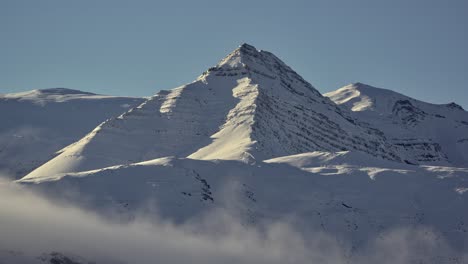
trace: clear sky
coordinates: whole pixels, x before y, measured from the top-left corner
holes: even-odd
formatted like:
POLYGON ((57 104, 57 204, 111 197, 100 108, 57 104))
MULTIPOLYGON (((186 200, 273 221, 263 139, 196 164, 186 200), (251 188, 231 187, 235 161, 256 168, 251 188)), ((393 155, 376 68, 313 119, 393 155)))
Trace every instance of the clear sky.
POLYGON ((352 82, 360 82, 397 91, 422 100, 437 103, 457 102, 468 110, 468 0, 347 0, 269 1, 241 0, 230 1, 218 0, 165 1, 159 0, 0 0, 0 94, 42 88, 63 87, 107 94, 143 96, 152 95, 160 89, 169 89, 191 81, 243 42, 274 53, 299 73, 321 92, 331 91, 352 82))

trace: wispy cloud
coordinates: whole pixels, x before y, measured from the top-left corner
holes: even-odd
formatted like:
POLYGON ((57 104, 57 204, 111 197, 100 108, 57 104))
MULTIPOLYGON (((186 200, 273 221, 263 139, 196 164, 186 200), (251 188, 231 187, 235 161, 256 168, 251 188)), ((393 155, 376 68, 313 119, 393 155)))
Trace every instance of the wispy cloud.
POLYGON ((196 221, 179 225, 161 219, 154 215, 137 217, 133 222, 123 224, 115 222, 75 207, 55 204, 46 199, 19 186, 4 182, 0 187, 0 249, 21 251, 27 254, 36 256, 46 252, 56 251, 75 254, 100 263, 212 263, 350 263, 437 263, 438 256, 448 255, 453 256, 452 263, 461 263, 468 260, 446 245, 435 244, 433 239, 437 234, 426 228, 409 229, 402 228, 387 232, 379 238, 369 240, 368 246, 352 254, 348 246, 338 242, 333 236, 322 232, 304 233, 300 227, 292 226, 286 222, 277 222, 255 227, 242 225, 238 219, 224 210, 213 211, 196 221))

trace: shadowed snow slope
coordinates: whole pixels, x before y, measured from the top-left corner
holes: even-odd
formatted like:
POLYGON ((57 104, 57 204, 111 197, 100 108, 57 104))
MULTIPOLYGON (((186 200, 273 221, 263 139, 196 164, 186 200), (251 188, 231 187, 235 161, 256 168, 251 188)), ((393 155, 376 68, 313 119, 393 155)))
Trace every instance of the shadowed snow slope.
POLYGON ((28 178, 51 174, 83 171, 121 164, 127 164, 167 156, 189 157, 196 159, 220 159, 250 162, 281 156, 316 150, 325 151, 355 150, 392 160, 412 159, 386 142, 380 131, 359 124, 330 100, 322 95, 290 68, 274 55, 265 51, 260 51, 245 43, 226 57, 219 64, 205 72, 192 83, 167 91, 162 91, 139 106, 118 117, 105 122, 85 137, 64 149, 61 154, 28 175, 28 178))
POLYGON ((0 172, 8 174, 14 177, 22 177, 41 164, 54 157, 56 152, 84 136, 95 127, 107 119, 120 114, 130 108, 143 102, 144 98, 137 98, 106 96, 62 88, 54 88, 10 94, 0 94, 0 172))
POLYGON ((354 117, 382 130, 391 143, 414 153, 417 163, 426 163, 446 161, 458 166, 468 166, 468 112, 464 111, 462 107, 454 103, 438 105, 420 101, 392 91, 373 87, 365 84, 355 83, 324 95, 348 110, 351 110, 354 117))

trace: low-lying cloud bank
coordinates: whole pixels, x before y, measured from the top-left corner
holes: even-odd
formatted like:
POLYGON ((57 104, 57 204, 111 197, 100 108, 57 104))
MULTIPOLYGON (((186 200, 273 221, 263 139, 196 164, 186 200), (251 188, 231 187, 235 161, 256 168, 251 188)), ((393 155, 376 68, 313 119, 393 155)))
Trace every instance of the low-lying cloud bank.
POLYGON ((98 263, 198 263, 202 264, 219 263, 331 263, 335 264, 348 263, 390 263, 394 264, 413 263, 468 263, 468 258, 446 246, 434 243, 436 234, 426 228, 408 229, 402 228, 385 233, 378 239, 371 239, 365 248, 352 252, 350 245, 339 241, 324 232, 317 232, 304 234, 300 228, 284 222, 273 223, 259 227, 246 227, 225 211, 212 212, 201 220, 181 225, 176 225, 153 216, 140 216, 130 223, 123 224, 107 220, 92 213, 70 206, 57 205, 21 187, 7 183, 0 183, 0 254, 12 250, 31 256, 38 256, 46 252, 59 252, 77 255, 98 263), (440 256, 453 256, 449 258, 440 256))

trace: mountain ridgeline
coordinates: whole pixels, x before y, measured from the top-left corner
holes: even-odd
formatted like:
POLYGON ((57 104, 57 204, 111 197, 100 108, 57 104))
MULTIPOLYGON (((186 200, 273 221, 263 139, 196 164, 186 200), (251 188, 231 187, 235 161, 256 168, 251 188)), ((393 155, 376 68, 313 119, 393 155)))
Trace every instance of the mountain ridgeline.
POLYGON ((354 118, 362 120, 383 131, 389 143, 412 155, 411 162, 419 164, 450 164, 460 166, 466 166, 468 162, 468 113, 460 106, 454 103, 437 105, 420 101, 386 89, 377 88, 360 83, 356 83, 326 94, 331 99, 337 104, 351 112, 354 118))

